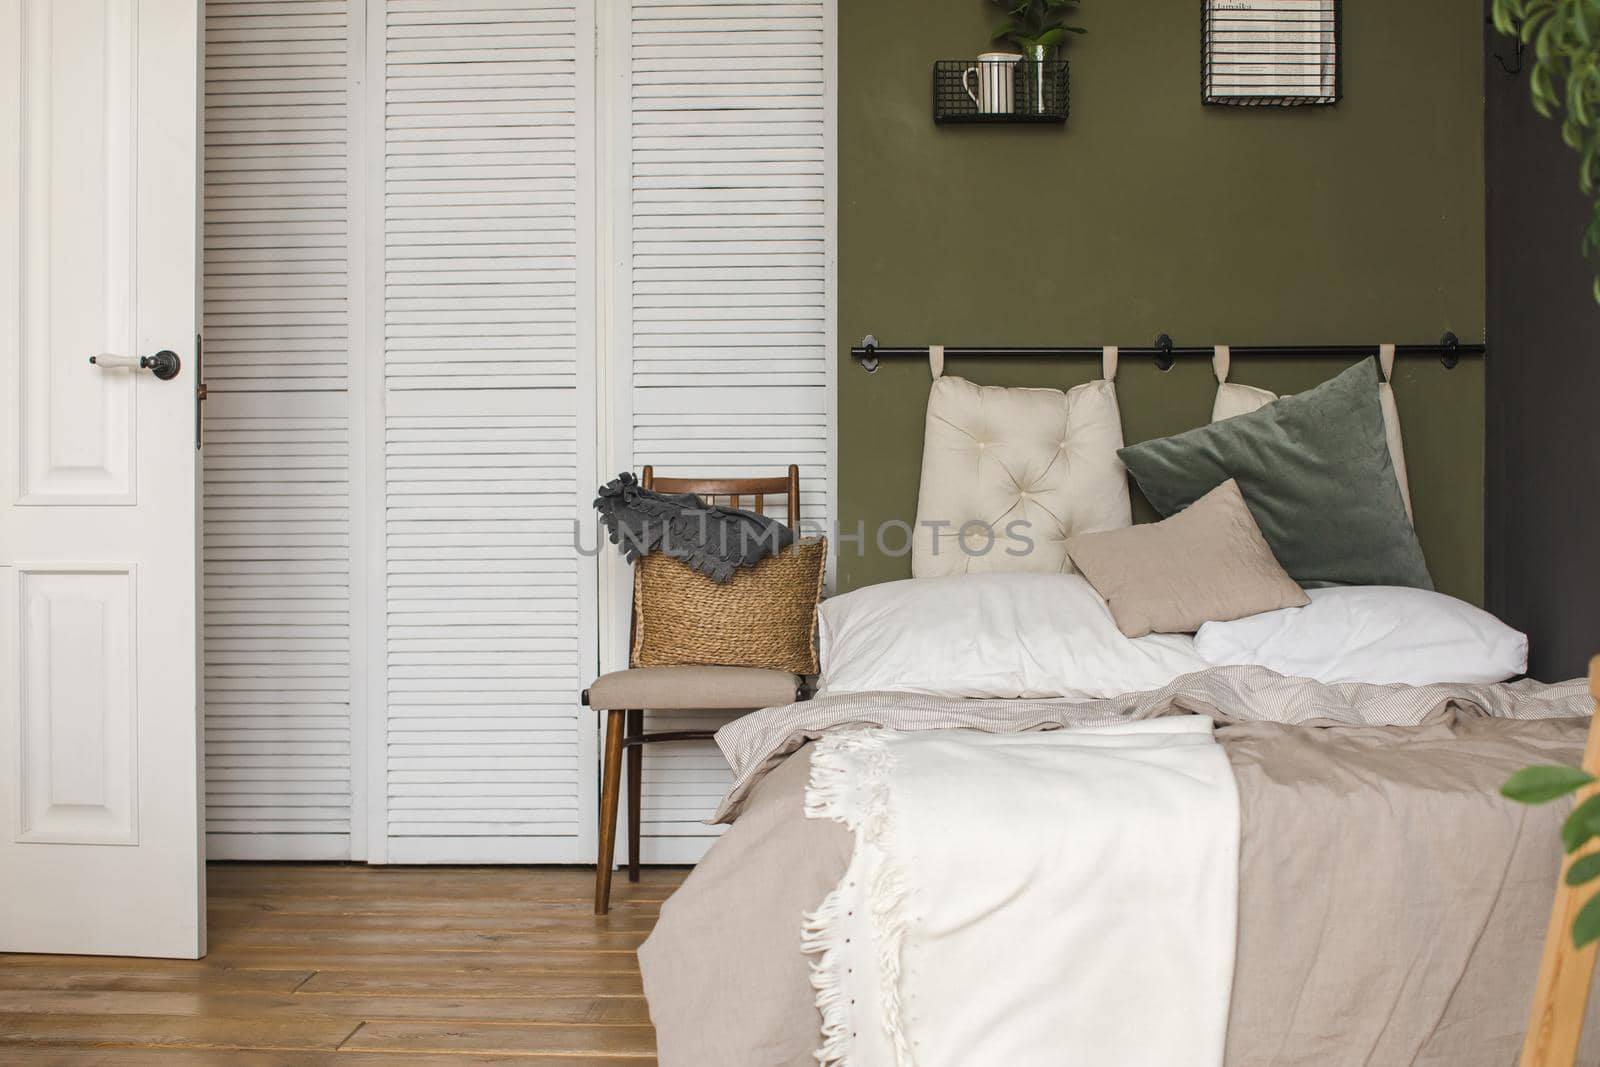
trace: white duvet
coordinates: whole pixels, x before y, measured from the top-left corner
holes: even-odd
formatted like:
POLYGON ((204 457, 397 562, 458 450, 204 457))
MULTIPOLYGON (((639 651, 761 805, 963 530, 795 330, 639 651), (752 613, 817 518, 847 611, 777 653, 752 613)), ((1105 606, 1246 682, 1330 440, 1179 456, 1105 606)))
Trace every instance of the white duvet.
POLYGON ((806 815, 842 821, 856 833, 852 859, 842 881, 807 922, 805 937, 824 1026, 821 1063, 859 1067, 1024 1067, 1061 1064, 1204 1067, 1222 1062, 1235 945, 1239 817, 1233 774, 1206 717, 1174 717, 1040 734, 866 730, 829 734, 815 745, 806 815))

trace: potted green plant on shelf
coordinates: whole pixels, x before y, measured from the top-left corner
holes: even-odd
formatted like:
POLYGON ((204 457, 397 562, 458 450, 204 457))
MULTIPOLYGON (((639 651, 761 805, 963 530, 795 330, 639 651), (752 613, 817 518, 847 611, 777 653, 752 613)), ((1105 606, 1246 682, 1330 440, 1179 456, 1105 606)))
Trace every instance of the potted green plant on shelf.
POLYGON ((1062 18, 1081 0, 989 0, 1006 11, 1007 21, 995 30, 991 38, 993 42, 1007 41, 1019 47, 1026 59, 1032 63, 1035 82, 1035 107, 1040 112, 1045 111, 1044 64, 1048 54, 1052 58, 1069 33, 1083 34, 1088 31, 1082 27, 1066 24, 1062 18))

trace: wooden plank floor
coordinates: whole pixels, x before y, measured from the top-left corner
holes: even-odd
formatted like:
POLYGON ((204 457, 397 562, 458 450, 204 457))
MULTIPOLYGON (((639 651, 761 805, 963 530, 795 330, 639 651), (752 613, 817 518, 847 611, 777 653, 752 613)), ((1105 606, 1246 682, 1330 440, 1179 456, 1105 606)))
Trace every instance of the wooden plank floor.
POLYGON ((654 925, 660 903, 685 877, 682 869, 646 869, 638 886, 618 876, 610 916, 592 915, 593 872, 577 868, 429 868, 227 863, 209 868, 209 956, 196 962, 93 957, 0 955, 0 1063, 182 1065, 450 1064, 515 1062, 537 1067, 654 1064, 654 1037, 643 996, 634 950, 654 925))

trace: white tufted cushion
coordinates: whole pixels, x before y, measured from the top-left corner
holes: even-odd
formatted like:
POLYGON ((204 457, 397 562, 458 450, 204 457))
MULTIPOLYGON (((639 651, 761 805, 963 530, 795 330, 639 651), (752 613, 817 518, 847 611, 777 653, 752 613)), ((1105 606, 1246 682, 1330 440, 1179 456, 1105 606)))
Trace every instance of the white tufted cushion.
MULTIPOLYGON (((1398 413, 1392 388, 1386 380, 1379 383, 1380 404, 1382 409, 1389 452, 1408 517, 1412 517, 1412 507, 1398 413)), ((1254 387, 1223 381, 1218 387, 1211 419, 1213 423, 1232 417, 1254 411, 1279 398, 1275 393, 1254 387)))
POLYGON ((1099 379, 1067 391, 979 386, 958 377, 939 377, 932 385, 928 406, 917 523, 913 539, 913 576, 920 578, 989 571, 1074 572, 1064 548, 1066 540, 1078 534, 1130 526, 1131 510, 1125 468, 1116 455, 1123 439, 1114 383, 1099 379), (967 529, 968 552, 961 548, 962 527, 969 523, 984 524, 967 529), (993 547, 981 553, 989 537, 983 530, 993 530, 993 547), (1023 537, 1034 543, 1028 551, 1023 537))

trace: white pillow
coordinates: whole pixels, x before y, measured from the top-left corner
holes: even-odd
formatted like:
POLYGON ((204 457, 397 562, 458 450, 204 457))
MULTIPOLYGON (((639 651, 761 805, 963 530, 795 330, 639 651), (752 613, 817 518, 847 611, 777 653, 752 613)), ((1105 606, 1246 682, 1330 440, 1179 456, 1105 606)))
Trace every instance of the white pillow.
POLYGON ((1257 664, 1288 676, 1309 677, 1325 683, 1349 681, 1421 685, 1445 682, 1484 683, 1501 681, 1526 671, 1527 638, 1484 611, 1446 595, 1422 589, 1379 586, 1308 589, 1311 603, 1305 607, 1281 609, 1237 620, 1205 623, 1195 636, 1195 650, 1212 665, 1257 664))
POLYGON ((1159 688, 1178 676, 1205 668, 1187 635, 1155 635, 1131 640, 1120 633, 1103 599, 1081 575, 991 573, 896 581, 867 587, 824 601, 820 608, 821 693, 904 691, 966 697, 1099 698, 1159 688))

